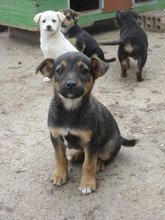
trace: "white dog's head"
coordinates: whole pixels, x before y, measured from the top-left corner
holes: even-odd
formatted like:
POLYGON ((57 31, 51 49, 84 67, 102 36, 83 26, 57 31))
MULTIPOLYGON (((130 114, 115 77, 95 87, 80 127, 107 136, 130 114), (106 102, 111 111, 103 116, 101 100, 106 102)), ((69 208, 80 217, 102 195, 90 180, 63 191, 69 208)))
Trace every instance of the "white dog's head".
POLYGON ((46 11, 41 13, 36 14, 34 18, 34 22, 37 24, 39 24, 40 28, 41 31, 45 31, 49 33, 53 33, 57 31, 60 27, 61 29, 61 23, 65 20, 65 16, 64 14, 60 12, 50 11, 46 11))

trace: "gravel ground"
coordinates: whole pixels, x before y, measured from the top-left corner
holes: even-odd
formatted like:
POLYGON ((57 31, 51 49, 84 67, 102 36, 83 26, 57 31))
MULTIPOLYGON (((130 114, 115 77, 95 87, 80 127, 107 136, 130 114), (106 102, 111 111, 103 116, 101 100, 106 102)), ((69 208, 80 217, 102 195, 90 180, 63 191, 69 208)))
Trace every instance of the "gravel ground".
MULTIPOLYGON (((43 83, 41 74, 35 75, 35 67, 44 59, 39 46, 17 39, 8 38, 7 32, 2 32, 0 36, 0 106, 0 137, 1 141, 0 154, 0 220, 8 219, 17 220, 23 219, 28 220, 55 220, 69 220, 73 219, 92 220, 108 219, 115 220, 137 220, 141 219, 150 220, 165 220, 165 119, 165 33, 155 33, 147 32, 149 43, 148 59, 144 71, 145 80, 141 83, 137 82, 135 73, 136 65, 135 61, 131 60, 131 65, 127 79, 121 79, 119 61, 112 63, 105 76, 97 80, 93 92, 95 97, 107 106, 114 116, 124 137, 135 137, 141 140, 135 148, 122 148, 115 160, 107 166, 105 171, 97 174, 97 191, 86 196, 80 194, 79 187, 81 176, 81 164, 75 164, 69 163, 69 176, 67 184, 60 187, 52 186, 51 176, 55 166, 54 154, 47 126, 47 114, 52 92, 51 83, 43 83)), ((119 38, 119 30, 114 30, 93 35, 99 41, 115 40, 119 38)), ((106 58, 117 56, 117 46, 103 46, 106 58)))

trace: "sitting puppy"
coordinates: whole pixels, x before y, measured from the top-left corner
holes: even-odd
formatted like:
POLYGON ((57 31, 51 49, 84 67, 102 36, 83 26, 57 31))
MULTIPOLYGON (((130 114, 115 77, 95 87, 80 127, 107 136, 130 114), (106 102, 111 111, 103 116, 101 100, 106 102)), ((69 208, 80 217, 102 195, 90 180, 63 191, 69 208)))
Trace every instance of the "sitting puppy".
POLYGON ((117 59, 114 58, 110 59, 106 59, 104 58, 104 54, 102 50, 99 46, 96 40, 87 32, 79 26, 77 25, 77 21, 79 18, 79 13, 71 9, 62 9, 61 12, 66 16, 64 21, 62 23, 62 29, 61 29, 66 38, 81 52, 85 54, 86 56, 91 57, 95 54, 96 55, 102 60, 105 62, 110 63, 108 62, 113 62, 117 59))
POLYGON ((136 12, 134 12, 127 10, 117 12, 116 17, 116 21, 117 25, 121 28, 120 31, 120 39, 121 40, 112 42, 100 43, 100 45, 119 45, 118 53, 118 57, 120 62, 122 71, 121 74, 122 78, 127 76, 127 68, 130 66, 129 57, 131 57, 138 61, 137 62, 137 73, 136 71, 138 81, 143 81, 144 79, 142 76, 142 70, 146 62, 147 58, 147 54, 148 42, 147 37, 144 31, 142 30, 137 21, 138 16, 136 12))
POLYGON ((51 101, 48 117, 48 128, 49 126, 51 140, 55 150, 56 168, 53 177, 53 183, 59 185, 66 184, 68 172, 68 163, 66 155, 66 148, 73 148, 78 150, 72 157, 77 158, 84 154, 83 170, 81 183, 80 185, 80 189, 83 194, 88 194, 96 189, 96 171, 104 170, 106 161, 115 157, 120 149, 121 145, 134 146, 137 140, 127 140, 121 136, 116 121, 106 107, 99 102, 90 94, 95 81, 99 77, 103 76, 107 70, 109 66, 97 57, 94 57, 90 59, 81 53, 73 52, 69 52, 62 55, 55 60, 51 59, 47 59, 40 64, 36 71, 36 72, 40 71, 43 75, 51 78, 54 86, 54 95, 51 101))
MULTIPOLYGON (((41 13, 36 14, 34 18, 34 22, 40 26, 40 47, 42 51, 45 58, 56 58, 66 52, 73 51, 77 51, 77 50, 64 36, 61 32, 61 24, 64 20, 65 18, 64 14, 60 12, 50 11, 46 11, 41 13)), ((45 78, 44 81, 49 81, 48 78, 45 78)))

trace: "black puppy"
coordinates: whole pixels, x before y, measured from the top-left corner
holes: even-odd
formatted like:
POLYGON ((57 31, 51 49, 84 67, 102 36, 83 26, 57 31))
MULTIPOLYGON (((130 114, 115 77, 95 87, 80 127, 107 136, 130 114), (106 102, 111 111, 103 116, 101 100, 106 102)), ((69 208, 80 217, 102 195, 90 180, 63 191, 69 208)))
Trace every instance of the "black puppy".
POLYGON ((99 102, 91 95, 91 91, 96 78, 103 76, 107 70, 109 66, 97 57, 89 58, 82 54, 77 52, 67 52, 55 60, 51 59, 47 59, 40 64, 36 71, 36 72, 40 71, 43 75, 52 79, 54 90, 54 95, 51 101, 48 117, 48 125, 50 132, 51 140, 55 150, 56 168, 53 177, 53 183, 57 185, 62 185, 67 181, 68 169, 68 163, 66 155, 66 148, 78 149, 76 153, 71 156, 74 158, 80 158, 81 155, 84 155, 83 169, 82 178, 80 186, 80 189, 83 194, 88 194, 96 189, 96 171, 102 171, 105 167, 104 162, 115 157, 120 149, 121 145, 134 146, 137 140, 128 140, 122 137, 121 136, 116 121, 106 107, 99 102))
POLYGON ((80 16, 81 15, 77 12, 71 9, 63 9, 59 11, 62 12, 66 17, 61 26, 62 27, 62 31, 64 35, 78 50, 86 55, 86 56, 91 57, 94 55, 96 55, 102 60, 105 62, 110 63, 108 62, 113 62, 117 59, 115 58, 109 59, 105 59, 104 56, 104 54, 102 50, 99 46, 96 40, 87 32, 79 26, 78 26, 77 22, 80 16))
POLYGON ((110 42, 100 43, 100 45, 119 45, 118 53, 118 57, 120 62, 122 71, 121 74, 122 78, 127 76, 127 68, 130 66, 129 57, 131 57, 138 61, 137 62, 137 70, 136 72, 138 81, 143 81, 144 79, 142 76, 142 70, 146 62, 147 58, 148 39, 144 31, 142 30, 137 21, 138 15, 137 13, 132 11, 127 10, 123 10, 116 13, 116 24, 121 28, 120 31, 120 40, 118 41, 110 42))

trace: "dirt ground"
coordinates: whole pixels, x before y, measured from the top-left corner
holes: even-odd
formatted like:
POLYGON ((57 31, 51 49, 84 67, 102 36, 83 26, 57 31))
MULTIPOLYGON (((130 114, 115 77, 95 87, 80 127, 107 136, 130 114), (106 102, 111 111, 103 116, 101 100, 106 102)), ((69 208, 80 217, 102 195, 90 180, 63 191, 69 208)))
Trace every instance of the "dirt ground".
MULTIPOLYGON (((134 137, 141 139, 139 143, 135 148, 127 148, 123 147, 113 162, 107 166, 105 171, 97 174, 97 191, 86 196, 80 194, 79 187, 82 172, 80 164, 69 163, 69 176, 67 184, 60 187, 52 186, 51 177, 55 164, 53 147, 50 141, 47 125, 47 114, 52 92, 52 87, 50 83, 43 83, 41 74, 35 75, 35 67, 43 60, 43 56, 38 45, 21 40, 9 38, 7 32, 2 32, 0 36, 0 126, 0 138, 1 142, 0 153, 0 220, 8 219, 17 220, 23 219, 30 220, 34 219, 49 220, 67 220, 76 219, 98 220, 102 219, 113 220, 137 220, 141 219, 150 220, 165 220, 165 214, 165 93, 165 33, 155 33, 147 32, 149 43, 148 59, 144 71, 145 80, 141 83, 137 82, 135 73, 136 65, 132 59, 127 79, 121 79, 119 61, 112 63, 105 76, 97 80, 93 93, 113 114, 118 123, 122 135, 127 138, 134 137)), ((119 38, 119 31, 115 30, 94 35, 98 41, 115 40, 119 38)), ((104 46, 105 56, 109 58, 117 55, 117 46, 104 46)))

